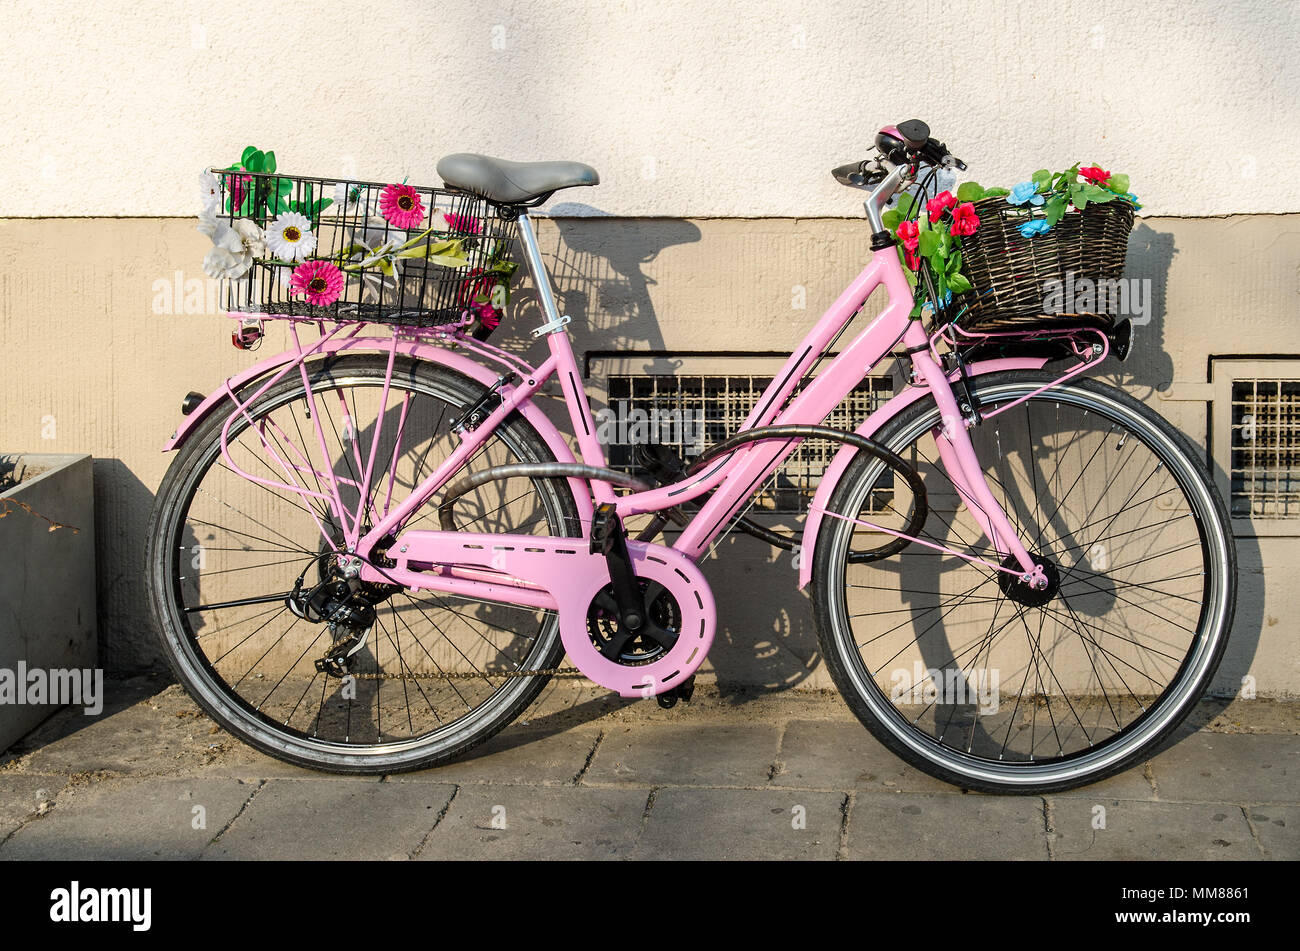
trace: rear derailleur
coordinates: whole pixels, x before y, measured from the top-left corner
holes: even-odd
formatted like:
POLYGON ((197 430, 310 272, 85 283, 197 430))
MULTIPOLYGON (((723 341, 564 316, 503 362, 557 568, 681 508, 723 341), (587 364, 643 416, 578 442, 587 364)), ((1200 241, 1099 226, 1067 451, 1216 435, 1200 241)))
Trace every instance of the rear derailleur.
POLYGON ((375 606, 390 597, 401 586, 363 582, 357 577, 358 559, 331 553, 322 554, 315 562, 320 582, 309 589, 303 588, 309 565, 297 579, 285 602, 290 611, 296 616, 311 623, 328 623, 332 640, 330 649, 314 662, 315 670, 342 679, 349 671, 352 657, 363 648, 376 618, 375 606))

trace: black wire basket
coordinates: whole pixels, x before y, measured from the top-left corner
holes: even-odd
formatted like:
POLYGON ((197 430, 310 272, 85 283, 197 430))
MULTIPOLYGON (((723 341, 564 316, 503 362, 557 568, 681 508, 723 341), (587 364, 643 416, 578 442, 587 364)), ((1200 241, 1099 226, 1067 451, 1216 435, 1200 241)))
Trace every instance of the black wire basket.
POLYGON ((437 188, 215 169, 209 173, 206 208, 200 224, 213 229, 215 267, 204 266, 210 275, 223 277, 223 303, 227 311, 345 322, 372 322, 417 327, 479 324, 494 327, 509 296, 510 279, 517 266, 511 259, 515 230, 496 205, 470 194, 437 188))

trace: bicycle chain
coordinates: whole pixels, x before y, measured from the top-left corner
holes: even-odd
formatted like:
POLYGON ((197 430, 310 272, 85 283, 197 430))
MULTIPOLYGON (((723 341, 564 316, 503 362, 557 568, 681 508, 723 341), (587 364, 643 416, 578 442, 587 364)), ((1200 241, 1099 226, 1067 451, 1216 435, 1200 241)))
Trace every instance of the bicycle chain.
POLYGON ((357 680, 472 680, 495 677, 514 678, 543 675, 566 677, 582 677, 580 669, 569 667, 567 668, 532 669, 486 673, 482 672, 419 672, 350 674, 357 680))

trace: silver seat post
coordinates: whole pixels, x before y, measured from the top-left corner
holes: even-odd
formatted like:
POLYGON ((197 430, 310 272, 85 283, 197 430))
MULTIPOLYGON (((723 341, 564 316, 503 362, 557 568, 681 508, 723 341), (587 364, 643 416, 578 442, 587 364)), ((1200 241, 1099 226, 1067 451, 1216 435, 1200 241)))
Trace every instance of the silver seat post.
POLYGON ((520 213, 517 223, 525 260, 538 295, 546 322, 532 331, 534 337, 559 332, 571 321, 569 317, 560 315, 553 290, 541 254, 530 215, 520 213))

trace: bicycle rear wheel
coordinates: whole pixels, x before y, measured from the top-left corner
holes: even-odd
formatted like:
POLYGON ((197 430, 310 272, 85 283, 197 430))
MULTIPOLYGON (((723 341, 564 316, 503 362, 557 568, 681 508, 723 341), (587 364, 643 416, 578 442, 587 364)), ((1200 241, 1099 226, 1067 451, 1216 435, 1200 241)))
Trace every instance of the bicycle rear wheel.
MULTIPOLYGON (((230 412, 219 410, 196 430, 175 459, 159 488, 149 531, 148 563, 151 603, 165 653, 183 686, 228 731, 273 756, 305 766, 338 772, 383 773, 430 766, 459 755, 504 727, 536 698, 549 676, 526 672, 556 667, 563 655, 555 613, 386 586, 365 586, 373 601, 373 621, 359 643, 347 642, 348 654, 324 671, 316 665, 337 651, 341 639, 328 623, 298 616, 285 601, 297 583, 307 590, 331 580, 329 552, 341 543, 342 531, 330 504, 245 480, 227 465, 221 453, 221 430, 230 412)), ((386 356, 347 355, 322 360, 307 367, 315 417, 300 375, 292 372, 272 387, 232 424, 228 441, 231 461, 251 475, 328 490, 328 471, 341 479, 344 510, 365 511, 364 524, 372 524, 407 496, 458 443, 450 427, 486 390, 482 385, 437 365, 399 359, 385 398, 386 356), (360 506, 360 491, 377 424, 381 432, 365 507, 360 506)), ((455 510, 457 529, 564 536, 579 531, 576 504, 564 479, 511 479, 486 485, 461 499, 455 510)), ((543 438, 517 413, 504 423, 457 475, 511 462, 546 462, 554 459, 543 438)), ((414 513, 407 526, 438 528, 434 505, 414 513)))
MULTIPOLYGON (((858 717, 886 746, 920 769, 961 787, 993 792, 1040 793, 1088 784, 1148 757, 1183 720, 1210 683, 1224 650, 1235 607, 1236 554, 1224 504, 1186 442, 1169 424, 1128 395, 1091 379, 1058 384, 970 430, 995 496, 1032 555, 1049 563, 1052 585, 1043 597, 987 564, 1009 564, 1007 553, 996 551, 940 465, 934 434, 943 423, 934 401, 927 397, 887 424, 876 438, 921 472, 930 509, 921 539, 978 559, 978 563, 914 543, 892 560, 863 563, 851 553, 876 547, 873 532, 847 518, 898 529, 912 509, 907 487, 874 459, 856 459, 834 490, 814 555, 814 603, 821 644, 835 682, 858 717)), ((1007 373, 980 379, 977 392, 986 412, 1029 395, 1055 378, 1047 373, 1007 373)))

